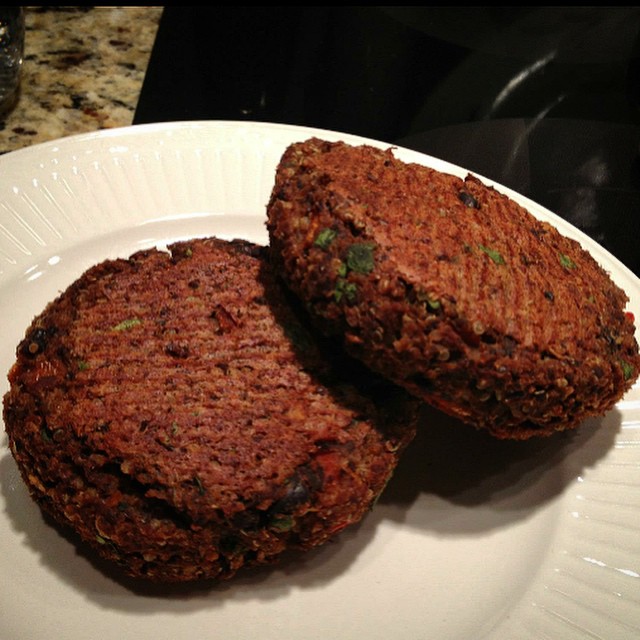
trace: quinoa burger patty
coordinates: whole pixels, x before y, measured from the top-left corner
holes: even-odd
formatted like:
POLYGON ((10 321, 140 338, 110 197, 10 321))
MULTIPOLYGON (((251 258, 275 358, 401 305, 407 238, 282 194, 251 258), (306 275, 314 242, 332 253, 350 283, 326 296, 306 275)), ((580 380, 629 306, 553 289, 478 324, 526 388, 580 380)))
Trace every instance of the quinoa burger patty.
POLYGON ((289 146, 279 164, 268 208, 268 228, 273 257, 287 282, 326 331, 343 337, 347 349, 366 364, 437 407, 497 437, 521 439, 576 427, 583 419, 608 411, 637 378, 640 364, 632 317, 625 311, 626 295, 582 247, 475 177, 460 178, 397 159, 391 150, 312 139, 289 146))
POLYGON ((128 258, 106 261, 88 270, 34 319, 19 347, 3 406, 10 448, 31 494, 43 510, 74 531, 102 557, 121 566, 131 576, 168 582, 231 577, 240 567, 272 562, 287 549, 308 549, 321 544, 365 515, 393 472, 401 450, 413 437, 416 404, 405 391, 376 379, 315 338, 270 269, 264 249, 247 242, 208 238, 173 244, 168 251, 144 250, 128 258))

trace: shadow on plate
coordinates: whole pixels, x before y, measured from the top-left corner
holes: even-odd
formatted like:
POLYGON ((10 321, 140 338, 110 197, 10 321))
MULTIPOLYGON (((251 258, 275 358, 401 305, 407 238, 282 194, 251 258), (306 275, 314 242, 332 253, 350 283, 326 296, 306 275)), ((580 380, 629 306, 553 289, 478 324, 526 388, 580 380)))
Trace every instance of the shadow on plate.
POLYGON ((612 447, 620 428, 621 416, 615 409, 602 418, 586 420, 577 430, 558 433, 548 438, 534 438, 523 442, 499 440, 429 408, 425 408, 421 427, 416 438, 406 452, 379 502, 379 507, 384 507, 386 517, 439 533, 472 534, 494 529, 525 517, 534 510, 541 508, 558 496, 588 468, 596 464, 612 447), (463 509, 469 516, 464 519, 448 519, 446 506, 450 511, 463 509))

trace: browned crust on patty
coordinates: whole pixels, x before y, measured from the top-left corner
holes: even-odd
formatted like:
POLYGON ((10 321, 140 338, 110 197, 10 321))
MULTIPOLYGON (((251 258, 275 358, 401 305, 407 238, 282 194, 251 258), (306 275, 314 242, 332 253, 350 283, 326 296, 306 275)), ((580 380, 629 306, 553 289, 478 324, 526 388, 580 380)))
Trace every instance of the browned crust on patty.
POLYGON ((281 158, 268 208, 268 226, 273 257, 293 291, 300 296, 325 330, 342 336, 349 351, 372 367, 434 405, 498 437, 520 439, 575 427, 586 418, 607 412, 639 376, 640 362, 632 319, 625 313, 626 295, 582 247, 472 175, 464 179, 396 159, 392 151, 312 139, 289 147, 281 158))
POLYGON ((274 277, 260 247, 241 241, 228 242, 211 238, 175 244, 169 251, 145 250, 128 259, 107 261, 88 270, 36 318, 19 346, 4 404, 4 418, 11 450, 35 501, 56 520, 72 528, 104 558, 117 563, 130 575, 164 582, 231 577, 240 567, 271 562, 286 550, 316 547, 364 516, 385 485, 414 430, 415 404, 405 394, 348 363, 338 369, 335 354, 316 338, 274 277))

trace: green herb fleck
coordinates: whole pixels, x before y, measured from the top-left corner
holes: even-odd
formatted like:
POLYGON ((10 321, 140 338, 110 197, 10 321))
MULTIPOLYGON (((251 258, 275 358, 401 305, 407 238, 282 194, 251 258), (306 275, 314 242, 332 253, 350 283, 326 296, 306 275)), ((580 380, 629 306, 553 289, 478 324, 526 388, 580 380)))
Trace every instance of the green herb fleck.
POLYGON ((426 303, 429 309, 435 311, 441 308, 441 302, 436 298, 422 291, 419 291, 416 296, 418 301, 422 303, 426 303))
POLYGON ((506 263, 502 255, 497 251, 483 245, 478 245, 478 248, 489 256, 494 263, 498 265, 502 265, 506 264, 506 263))
POLYGON ((288 531, 292 529, 295 523, 294 519, 289 515, 276 515, 270 520, 269 527, 274 530, 282 532, 288 531))
POLYGON ((112 328, 113 331, 122 331, 129 330, 136 326, 141 324, 143 322, 137 318, 131 318, 122 321, 113 327, 112 328))
POLYGON ((203 485, 201 480, 198 475, 194 475, 193 480, 197 488, 200 495, 204 495, 205 493, 205 489, 203 485))
POLYGON ((323 228, 318 234, 313 244, 323 249, 327 249, 330 245, 337 235, 337 231, 330 228, 323 228))
POLYGON ((350 283, 343 278, 339 278, 336 284, 336 287, 334 291, 334 297, 335 301, 339 303, 343 297, 349 302, 354 302, 357 291, 357 287, 355 283, 350 283))
POLYGON ((631 380, 635 374, 635 370, 634 366, 626 361, 621 359, 620 362, 623 372, 623 377, 625 381, 631 380))
POLYGON ((103 537, 97 534, 96 534, 95 538, 98 543, 102 545, 107 544, 107 540, 103 537))
POLYGON ((345 263, 341 262, 340 262, 337 270, 338 276, 342 277, 342 278, 346 277, 347 273, 347 267, 345 263))
POLYGON ((347 252, 346 261, 348 269, 357 273, 368 275, 374 268, 374 250, 376 245, 372 243, 364 242, 362 243, 356 243, 350 246, 347 252))
POLYGON ((86 361, 80 360, 77 363, 77 367, 79 371, 84 371, 88 369, 89 369, 89 365, 86 361))
POLYGON ((158 443, 169 451, 173 451, 175 449, 171 443, 170 436, 168 433, 162 433, 155 439, 158 443))
POLYGON ((41 434, 43 438, 46 442, 52 443, 60 442, 64 435, 64 429, 60 427, 56 428, 52 430, 45 426, 44 430, 41 434))
POLYGON ((574 269, 577 265, 572 261, 570 257, 564 254, 560 253, 559 256, 560 264, 565 268, 570 269, 574 269))

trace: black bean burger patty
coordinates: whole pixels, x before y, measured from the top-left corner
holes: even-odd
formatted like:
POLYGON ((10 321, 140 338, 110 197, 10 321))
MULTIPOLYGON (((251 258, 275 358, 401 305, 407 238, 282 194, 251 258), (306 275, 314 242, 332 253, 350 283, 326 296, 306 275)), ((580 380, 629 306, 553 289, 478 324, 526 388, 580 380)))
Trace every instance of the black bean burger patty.
POLYGON ((365 363, 437 407, 501 438, 523 439, 575 427, 587 417, 605 413, 631 387, 640 369, 632 315, 624 312, 628 297, 581 246, 473 176, 462 179, 420 165, 400 162, 391 151, 312 139, 289 146, 280 161, 268 209, 268 226, 273 258, 289 285, 327 332, 343 336, 347 349, 365 363))
POLYGON ((375 379, 314 336, 273 275, 263 249, 249 243, 209 238, 174 244, 168 251, 147 250, 126 259, 109 260, 90 269, 36 317, 19 346, 4 404, 4 419, 13 456, 31 493, 43 510, 74 530, 104 558, 116 562, 131 576, 166 582, 231 577, 240 567, 272 562, 287 549, 308 549, 321 544, 365 515, 393 472, 400 452, 414 435, 416 404, 405 391, 375 379))

